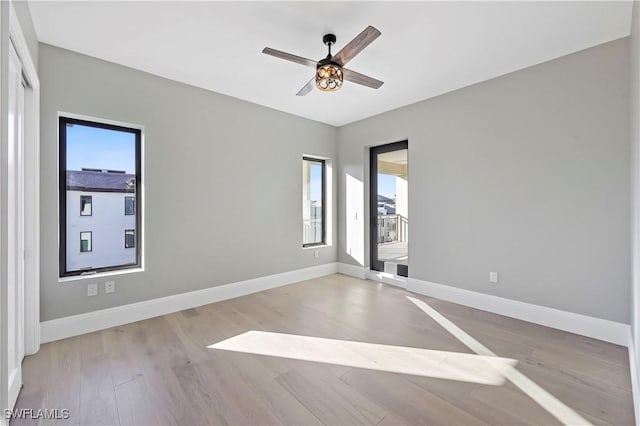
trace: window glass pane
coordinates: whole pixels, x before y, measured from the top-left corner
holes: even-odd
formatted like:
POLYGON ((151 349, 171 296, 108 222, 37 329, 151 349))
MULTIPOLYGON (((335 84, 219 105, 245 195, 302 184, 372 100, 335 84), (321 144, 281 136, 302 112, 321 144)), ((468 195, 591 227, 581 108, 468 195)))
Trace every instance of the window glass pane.
POLYGON ((107 270, 139 264, 137 250, 125 250, 136 245, 135 233, 138 221, 135 203, 136 191, 139 180, 137 173, 140 134, 138 130, 60 117, 61 137, 61 154, 67 169, 60 172, 65 178, 64 196, 61 201, 66 207, 66 216, 61 227, 65 244, 63 265, 66 269, 60 273, 70 275, 89 270, 107 270), (125 231, 130 231, 132 237, 123 245, 122 236, 125 231), (99 208, 93 216, 93 201, 99 208), (94 251, 92 237, 96 237, 96 248, 94 251), (125 213, 123 218, 123 199, 125 213))
POLYGON ((92 214, 92 197, 90 196, 80 196, 80 215, 83 216, 91 216, 92 214))
POLYGON ((319 244, 323 243, 324 235, 323 210, 323 195, 324 161, 320 160, 313 160, 305 159, 303 162, 303 244, 307 245, 312 244, 319 244))
POLYGON ((125 215, 134 215, 135 213, 135 198, 133 197, 125 197, 125 215))
POLYGON ((135 231, 132 229, 128 229, 126 230, 125 231, 125 248, 134 248, 135 246, 135 231))
POLYGON ((92 250, 92 232, 81 232, 80 235, 80 252, 91 252, 92 250))

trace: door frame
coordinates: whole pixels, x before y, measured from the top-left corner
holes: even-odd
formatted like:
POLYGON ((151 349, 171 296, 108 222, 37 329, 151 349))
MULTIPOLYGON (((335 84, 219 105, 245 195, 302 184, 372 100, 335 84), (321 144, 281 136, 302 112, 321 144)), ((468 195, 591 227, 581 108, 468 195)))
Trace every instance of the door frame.
MULTIPOLYGON (((370 218, 369 222, 370 234, 370 269, 377 271, 384 272, 384 264, 378 260, 377 229, 377 166, 377 155, 380 154, 405 149, 408 151, 408 140, 400 141, 382 145, 373 146, 369 148, 369 157, 370 161, 369 174, 369 200, 370 204, 369 212, 370 218)), ((402 265, 398 265, 399 275, 406 277, 408 276, 408 266, 402 265), (403 273, 400 273, 401 268, 403 273)))
POLYGON ((29 355, 38 352, 40 344, 40 300, 39 296, 40 284, 40 219, 39 200, 40 178, 40 84, 36 67, 31 57, 24 34, 18 20, 13 4, 10 2, 10 40, 13 44, 22 64, 24 76, 28 86, 25 90, 24 164, 25 242, 25 354, 29 355))
MULTIPOLYGON (((28 86, 25 90, 24 120, 23 163, 24 184, 23 188, 24 210, 23 218, 24 228, 24 339, 25 356, 39 351, 40 339, 39 287, 40 283, 40 250, 39 245, 40 227, 39 196, 40 180, 39 114, 40 84, 36 67, 34 63, 12 2, 1 2, 0 9, 0 40, 2 55, 0 61, 2 101, 0 105, 0 141, 2 146, 0 150, 0 228, 2 236, 0 240, 0 349, 0 409, 11 409, 14 401, 9 401, 8 389, 9 385, 7 351, 8 347, 7 310, 7 258, 8 254, 7 233, 7 223, 8 195, 7 191, 8 101, 4 95, 8 87, 8 48, 12 44, 20 60, 24 79, 28 86)), ((0 423, 7 419, 1 418, 0 423)))

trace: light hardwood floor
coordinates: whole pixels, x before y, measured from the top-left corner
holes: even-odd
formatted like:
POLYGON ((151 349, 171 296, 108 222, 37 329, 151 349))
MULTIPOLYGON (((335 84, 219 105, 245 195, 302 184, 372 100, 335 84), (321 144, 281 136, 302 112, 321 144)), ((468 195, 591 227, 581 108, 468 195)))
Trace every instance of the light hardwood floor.
MULTIPOLYGON (((515 368, 574 412, 593 424, 630 425, 634 422, 627 348, 414 294, 396 288, 339 275, 332 275, 198 308, 43 345, 37 354, 26 358, 23 365, 24 383, 16 408, 69 408, 71 418, 49 422, 56 425, 177 424, 309 425, 398 424, 530 424, 559 424, 559 420, 509 380, 499 385, 404 374, 279 357, 207 348, 211 345, 253 330, 470 354, 470 349, 410 301, 408 295, 427 302, 430 306, 498 356, 517 360, 515 368)), ((14 420, 12 426, 29 422, 14 420)))

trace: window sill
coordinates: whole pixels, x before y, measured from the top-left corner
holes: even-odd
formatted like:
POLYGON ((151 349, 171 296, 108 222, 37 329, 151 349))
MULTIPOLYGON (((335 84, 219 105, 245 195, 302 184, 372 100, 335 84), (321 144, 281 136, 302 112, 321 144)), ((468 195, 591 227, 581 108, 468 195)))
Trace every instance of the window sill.
POLYGON ((93 274, 81 275, 77 275, 65 277, 59 277, 58 280, 59 283, 78 281, 87 280, 93 280, 115 276, 120 275, 137 273, 144 272, 144 268, 140 267, 141 268, 135 268, 104 272, 97 273, 93 274))
POLYGON ((321 245, 304 246, 302 248, 303 250, 307 250, 323 248, 331 247, 331 244, 319 244, 321 245))

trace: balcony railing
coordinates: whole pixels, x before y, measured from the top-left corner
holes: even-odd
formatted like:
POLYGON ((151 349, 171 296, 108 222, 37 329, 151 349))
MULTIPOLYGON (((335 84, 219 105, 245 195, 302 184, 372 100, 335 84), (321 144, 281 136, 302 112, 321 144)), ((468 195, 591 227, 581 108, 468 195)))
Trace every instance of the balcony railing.
POLYGON ((403 242, 407 241, 408 231, 408 219, 402 215, 396 214, 391 214, 387 215, 378 215, 377 224, 378 234, 377 243, 399 242, 403 242))
POLYGON ((322 242, 322 223, 320 218, 315 218, 317 219, 303 220, 303 231, 304 239, 303 241, 311 243, 318 242, 322 242))

